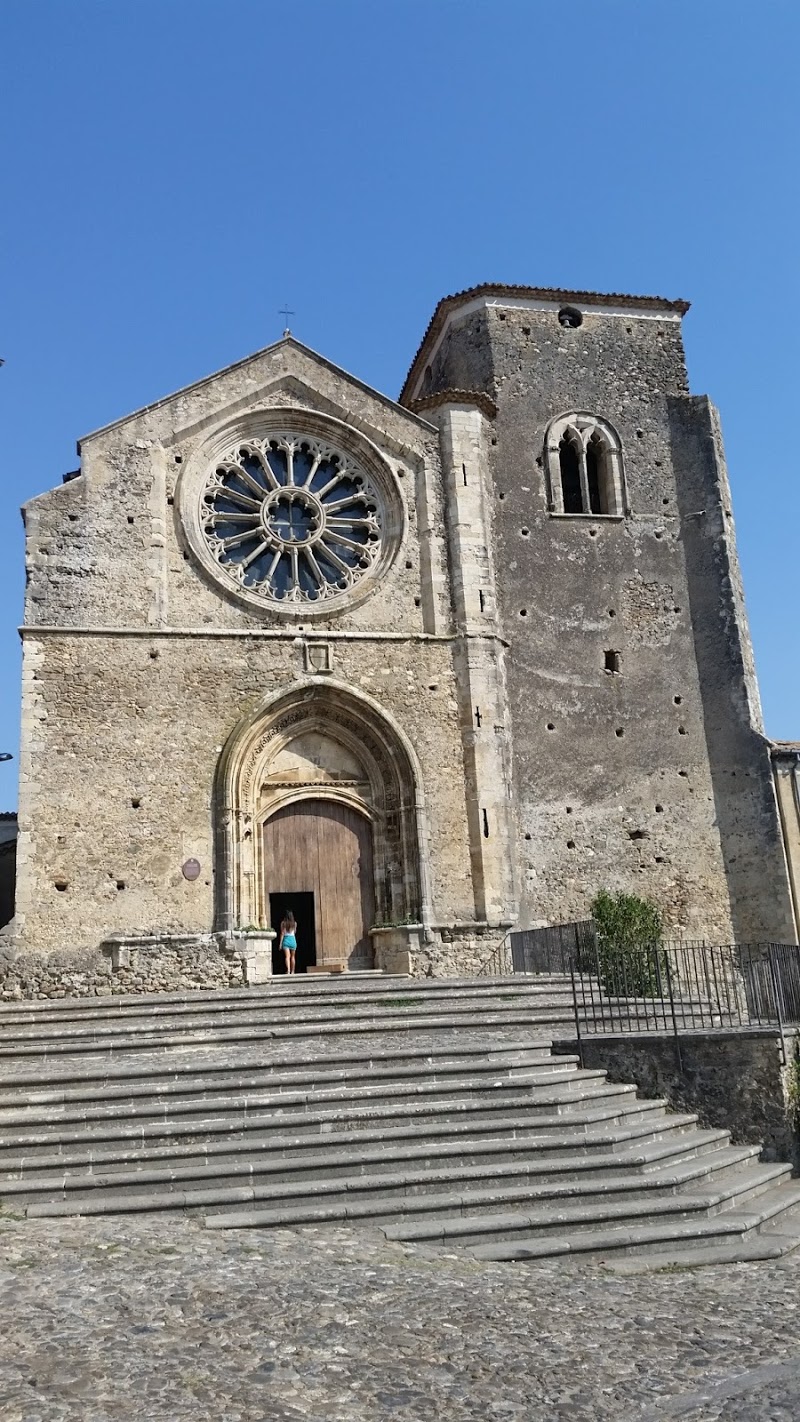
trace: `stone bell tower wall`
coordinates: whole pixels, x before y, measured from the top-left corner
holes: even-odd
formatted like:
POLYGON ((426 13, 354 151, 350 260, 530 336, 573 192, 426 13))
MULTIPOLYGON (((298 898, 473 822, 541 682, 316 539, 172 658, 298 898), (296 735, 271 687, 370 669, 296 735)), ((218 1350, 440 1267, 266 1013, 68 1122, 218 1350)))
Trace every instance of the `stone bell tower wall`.
POLYGON ((797 926, 784 841, 768 741, 764 736, 761 706, 736 547, 732 505, 718 412, 705 396, 668 401, 673 455, 705 727, 713 784, 715 809, 731 898, 731 911, 736 941, 797 942, 797 926))
POLYGON ((403 396, 420 409, 440 391, 459 390, 493 402, 497 410, 488 451, 493 491, 494 556, 501 627, 509 647, 506 659, 517 819, 516 856, 523 925, 584 917, 594 892, 602 888, 642 892, 658 901, 674 934, 723 940, 794 937, 766 746, 759 725, 755 684, 716 426, 705 402, 689 397, 680 328, 681 307, 664 301, 579 302, 579 325, 561 325, 558 302, 491 295, 453 304, 443 328, 422 348, 403 396), (617 437, 617 505, 603 515, 563 513, 557 447, 547 441, 551 422, 574 411, 600 419, 617 437))

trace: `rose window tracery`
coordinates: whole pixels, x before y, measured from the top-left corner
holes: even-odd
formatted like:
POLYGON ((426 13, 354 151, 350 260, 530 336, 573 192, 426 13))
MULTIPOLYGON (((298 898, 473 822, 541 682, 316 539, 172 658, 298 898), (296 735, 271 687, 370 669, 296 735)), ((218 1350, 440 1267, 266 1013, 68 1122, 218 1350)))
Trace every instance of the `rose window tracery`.
POLYGON ((221 573, 241 590, 270 604, 313 604, 344 595, 358 583, 380 558, 384 535, 385 509, 378 488, 356 461, 337 448, 309 437, 282 434, 241 441, 223 459, 218 459, 201 495, 200 522, 204 541, 221 573))

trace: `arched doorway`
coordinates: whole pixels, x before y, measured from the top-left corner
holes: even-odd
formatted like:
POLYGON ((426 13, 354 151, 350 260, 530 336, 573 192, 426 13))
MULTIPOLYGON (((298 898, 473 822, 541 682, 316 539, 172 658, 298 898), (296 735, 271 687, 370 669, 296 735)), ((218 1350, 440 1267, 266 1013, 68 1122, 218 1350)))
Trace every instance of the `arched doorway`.
POLYGON ((298 922, 298 970, 345 962, 351 970, 372 968, 374 957, 369 931, 375 923, 375 905, 372 827, 366 816, 348 805, 331 799, 305 798, 288 805, 269 817, 263 824, 263 866, 265 899, 272 925, 278 932, 283 915, 290 906, 298 922))
POLYGON ((365 941, 372 926, 394 922, 428 924, 431 917, 427 861, 427 836, 419 770, 412 746, 398 726, 373 699, 326 677, 325 681, 309 679, 266 701, 234 729, 220 757, 215 792, 216 855, 215 868, 216 929, 270 925, 282 894, 313 894, 313 936, 320 934, 318 957, 341 961, 345 954, 354 968, 370 956, 365 941))

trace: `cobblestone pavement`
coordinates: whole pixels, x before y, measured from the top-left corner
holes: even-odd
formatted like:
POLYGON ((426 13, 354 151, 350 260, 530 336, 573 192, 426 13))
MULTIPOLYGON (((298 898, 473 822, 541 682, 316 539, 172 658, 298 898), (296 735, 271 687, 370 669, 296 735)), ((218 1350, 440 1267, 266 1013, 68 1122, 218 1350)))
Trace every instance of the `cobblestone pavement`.
POLYGON ((21 1221, 0 1219, 0 1415, 4 1422, 189 1422, 433 1422, 562 1422, 654 1422, 677 1418, 695 1422, 793 1422, 800 1416, 800 1254, 775 1262, 622 1276, 599 1264, 501 1265, 387 1243, 377 1231, 209 1232, 193 1219, 21 1221))

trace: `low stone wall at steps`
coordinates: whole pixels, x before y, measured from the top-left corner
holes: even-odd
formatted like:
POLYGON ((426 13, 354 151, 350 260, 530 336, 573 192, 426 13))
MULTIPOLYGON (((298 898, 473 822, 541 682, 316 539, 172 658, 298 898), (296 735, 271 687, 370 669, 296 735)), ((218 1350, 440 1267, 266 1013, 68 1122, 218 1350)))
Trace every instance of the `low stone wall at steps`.
POLYGON ((216 940, 203 941, 196 939, 144 944, 139 948, 128 949, 121 961, 116 946, 106 945, 98 949, 75 950, 41 955, 30 953, 16 955, 12 950, 0 950, 0 998, 5 1001, 31 999, 100 996, 208 989, 217 990, 245 986, 243 960, 221 950, 216 940))
POLYGON ((374 929, 371 934, 375 951, 375 965, 388 973, 406 973, 420 978, 471 977, 485 972, 492 956, 503 940, 510 925, 477 922, 448 925, 433 925, 426 929, 419 925, 398 925, 374 929))
MULTIPOLYGON (((51 954, 16 953, 12 946, 0 946, 0 1000, 7 1001, 239 988, 265 980, 264 969, 270 955, 269 945, 262 944, 261 971, 253 972, 252 940, 211 934, 180 937, 163 935, 133 940, 109 940, 96 949, 67 950, 51 954)), ((476 975, 484 967, 505 931, 480 924, 447 928, 437 927, 424 934, 418 927, 374 930, 376 966, 389 973, 409 973, 414 977, 433 978, 476 975)))
POLYGON ((799 1029, 785 1029, 787 1065, 783 1064, 780 1033, 777 1027, 744 1027, 728 1030, 712 1029, 680 1032, 677 1041, 672 1033, 648 1032, 584 1036, 579 1044, 574 1036, 553 1043, 553 1052, 572 1054, 579 1050, 584 1067, 605 1070, 612 1081, 636 1084, 643 1098, 665 1098, 677 1112, 697 1112, 702 1126, 728 1129, 735 1144, 763 1144, 762 1159, 792 1161, 796 1172, 800 1172, 800 1143, 792 1084, 793 1064, 800 1040, 799 1029))

